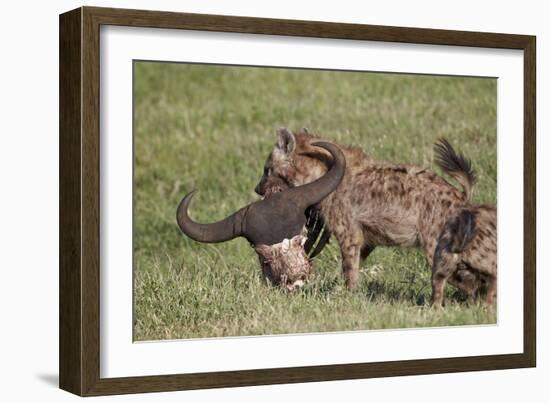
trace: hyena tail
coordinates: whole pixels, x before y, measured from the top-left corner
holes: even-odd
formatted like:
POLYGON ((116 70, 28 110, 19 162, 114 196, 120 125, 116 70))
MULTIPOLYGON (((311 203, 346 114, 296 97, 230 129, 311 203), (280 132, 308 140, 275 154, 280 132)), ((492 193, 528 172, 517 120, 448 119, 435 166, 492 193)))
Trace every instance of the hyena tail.
POLYGON ((471 161, 462 154, 456 152, 449 142, 445 139, 440 139, 434 144, 435 157, 435 161, 441 169, 456 180, 463 188, 463 192, 468 200, 470 201, 473 193, 473 189, 476 182, 476 176, 472 166, 471 161))
POLYGON ((452 253, 462 253, 474 237, 476 232, 476 228, 475 215, 470 210, 464 209, 456 216, 450 219, 445 226, 443 234, 447 241, 447 250, 452 253))

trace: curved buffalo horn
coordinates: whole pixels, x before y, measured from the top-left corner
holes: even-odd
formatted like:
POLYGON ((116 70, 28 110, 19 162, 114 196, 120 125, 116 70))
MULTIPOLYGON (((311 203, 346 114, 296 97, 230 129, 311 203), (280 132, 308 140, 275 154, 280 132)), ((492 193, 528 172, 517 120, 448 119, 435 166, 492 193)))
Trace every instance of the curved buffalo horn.
POLYGON ((346 159, 339 147, 331 143, 322 141, 318 141, 311 144, 315 146, 323 148, 331 153, 333 160, 333 164, 326 174, 320 178, 308 184, 290 189, 288 190, 289 196, 293 198, 298 205, 304 208, 317 204, 335 190, 340 183, 344 175, 346 166, 346 159))
POLYGON ((177 209, 177 222, 181 231, 194 240, 201 242, 214 243, 227 241, 243 235, 242 230, 242 225, 244 213, 246 208, 240 210, 221 221, 209 224, 202 224, 194 222, 188 215, 188 207, 195 191, 191 191, 181 201, 177 209))
POLYGON ((254 245, 273 245, 300 234, 306 222, 305 212, 306 208, 319 202, 336 189, 343 177, 346 164, 344 155, 337 146, 326 142, 317 142, 313 144, 329 151, 333 158, 333 163, 328 172, 321 178, 308 184, 276 193, 265 199, 253 203, 245 207, 223 220, 215 223, 207 224, 200 224, 191 220, 188 214, 188 208, 193 192, 186 195, 179 204, 177 211, 177 221, 181 231, 196 241, 205 242, 222 242, 243 236, 254 245))

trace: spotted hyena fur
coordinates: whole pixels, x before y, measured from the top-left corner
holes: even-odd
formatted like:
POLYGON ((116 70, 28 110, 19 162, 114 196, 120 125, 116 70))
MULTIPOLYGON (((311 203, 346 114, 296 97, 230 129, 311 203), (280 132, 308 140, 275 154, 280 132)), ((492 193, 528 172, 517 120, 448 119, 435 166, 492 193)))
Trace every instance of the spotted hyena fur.
POLYGON ((497 236, 496 232, 497 214, 495 207, 487 205, 471 205, 470 207, 460 210, 446 222, 438 240, 434 253, 432 265, 432 300, 435 305, 441 305, 443 298, 443 289, 446 281, 466 292, 471 298, 484 293, 486 302, 492 305, 496 300, 497 276, 497 236))
MULTIPOLYGON (((460 183, 465 190, 461 191, 430 170, 407 164, 400 164, 372 159, 359 148, 340 146, 346 157, 346 171, 340 186, 319 204, 319 208, 327 227, 337 240, 341 248, 343 276, 347 287, 351 289, 357 285, 360 260, 366 259, 376 246, 420 247, 432 269, 433 303, 441 304, 442 290, 446 281, 471 293, 477 292, 484 280, 488 285, 487 302, 494 302, 496 286, 496 208, 489 206, 479 206, 472 204, 470 200, 475 179, 468 161, 458 154, 446 143, 456 160, 439 161, 443 169, 460 183), (454 239, 465 234, 453 232, 453 222, 458 220, 463 227, 461 211, 467 211, 474 217, 475 225, 471 235, 461 240, 454 239), (461 251, 450 249, 448 245, 456 242, 464 244, 461 251)), ((330 154, 311 146, 312 142, 319 140, 304 129, 294 134, 286 129, 279 129, 278 139, 264 166, 264 173, 255 190, 262 195, 271 176, 276 176, 291 187, 309 183, 324 175, 331 163, 330 154)))

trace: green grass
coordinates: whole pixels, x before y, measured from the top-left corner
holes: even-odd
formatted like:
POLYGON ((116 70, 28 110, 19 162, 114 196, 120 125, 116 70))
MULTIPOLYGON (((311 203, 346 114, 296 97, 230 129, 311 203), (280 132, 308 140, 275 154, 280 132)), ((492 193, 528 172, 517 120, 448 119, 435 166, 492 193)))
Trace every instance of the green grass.
POLYGON ((432 146, 437 137, 445 137, 472 160, 479 178, 474 199, 479 202, 496 203, 496 80, 492 79, 210 66, 139 62, 135 66, 134 97, 135 106, 134 285, 135 315, 134 336, 138 340, 271 334, 496 323, 496 310, 482 305, 465 303, 451 286, 447 287, 446 308, 439 310, 430 308, 430 271, 420 251, 378 247, 362 266, 358 290, 350 292, 343 287, 337 243, 334 239, 315 262, 315 274, 301 291, 289 293, 267 285, 261 277, 256 254, 244 238, 216 245, 195 243, 181 234, 175 221, 175 210, 182 196, 191 190, 198 189, 190 212, 197 221, 216 221, 258 198, 253 190, 261 174, 264 162, 275 141, 275 129, 284 126, 295 129, 305 126, 326 138, 344 144, 357 144, 375 158, 413 163, 434 169, 432 146))

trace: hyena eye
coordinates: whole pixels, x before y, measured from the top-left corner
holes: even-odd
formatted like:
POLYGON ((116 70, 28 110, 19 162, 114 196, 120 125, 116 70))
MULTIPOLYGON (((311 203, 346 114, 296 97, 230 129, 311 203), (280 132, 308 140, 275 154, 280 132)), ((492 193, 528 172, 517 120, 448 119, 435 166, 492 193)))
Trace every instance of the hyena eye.
POLYGON ((266 176, 270 176, 272 172, 271 168, 264 167, 264 175, 266 176))

